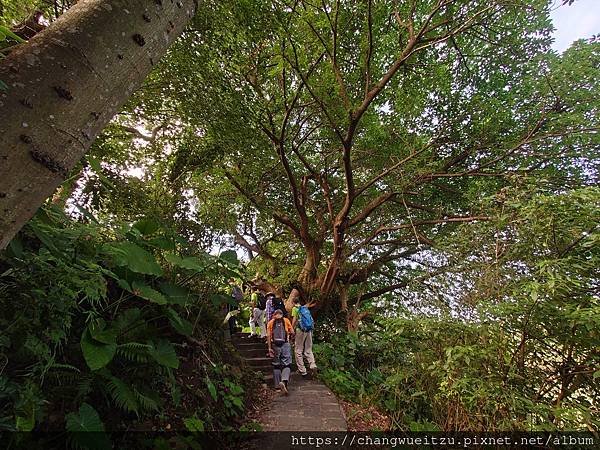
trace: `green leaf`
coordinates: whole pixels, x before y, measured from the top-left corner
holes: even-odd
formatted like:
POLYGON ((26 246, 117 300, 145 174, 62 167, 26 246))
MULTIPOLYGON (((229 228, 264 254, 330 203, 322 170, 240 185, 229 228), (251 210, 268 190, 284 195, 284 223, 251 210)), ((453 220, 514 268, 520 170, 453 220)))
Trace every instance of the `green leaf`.
POLYGON ((140 309, 136 308, 132 308, 124 311, 115 318, 114 322, 114 326, 119 329, 121 333, 126 331, 136 322, 141 319, 142 315, 140 309))
POLYGON ((89 326, 89 330, 92 338, 97 341, 101 343, 108 344, 113 344, 116 342, 116 338, 118 334, 118 330, 113 328, 109 329, 106 329, 106 323, 102 318, 97 321, 89 326))
POLYGON ((35 416, 33 407, 30 412, 27 416, 18 415, 16 418, 16 430, 22 432, 28 432, 32 431, 35 425, 35 416))
POLYGON ((154 247, 164 250, 171 251, 175 251, 175 243, 173 240, 163 236, 158 236, 147 240, 146 243, 154 247))
POLYGON ((131 286, 126 280, 119 278, 116 279, 116 280, 119 287, 128 292, 134 293, 133 292, 133 290, 131 286))
POLYGON ((179 333, 186 336, 190 336, 192 334, 193 326, 190 322, 180 317, 178 313, 169 307, 168 312, 169 320, 174 329, 179 333))
POLYGON ((195 257, 188 257, 182 258, 176 255, 172 254, 166 254, 165 259, 175 266, 191 270, 194 270, 199 272, 205 270, 208 264, 204 261, 199 258, 195 257))
POLYGON ((163 305, 167 304, 167 300, 164 295, 150 287, 138 281, 134 281, 132 284, 134 294, 140 297, 150 301, 157 304, 163 305))
POLYGON ((140 231, 141 235, 150 235, 158 231, 161 227, 160 223, 152 219, 148 218, 144 218, 133 224, 133 227, 140 231))
POLYGON ((10 249, 14 256, 18 258, 21 258, 23 254, 23 246, 21 241, 17 236, 10 241, 9 246, 10 249))
POLYGON ((102 432, 105 430, 102 422, 97 412, 93 407, 86 403, 83 403, 80 407, 78 413, 73 412, 66 415, 66 429, 70 432, 102 432))
POLYGON ((213 294, 209 295, 209 297, 210 302, 211 301, 212 305, 218 307, 224 304, 232 302, 231 301, 231 297, 227 296, 223 294, 213 294))
POLYGON ((238 409, 243 410, 243 403, 242 399, 238 397, 234 397, 231 401, 232 401, 233 405, 237 407, 238 409))
POLYGON ((169 303, 172 303, 180 305, 185 305, 192 294, 185 288, 168 282, 164 282, 160 283, 159 287, 162 292, 168 296, 169 303))
POLYGON ((215 386, 212 382, 207 376, 206 379, 206 384, 210 394, 214 401, 217 401, 217 391, 215 386))
POLYGON ((63 254, 57 248, 54 244, 54 236, 48 232, 48 227, 43 225, 39 225, 33 222, 29 222, 29 226, 39 240, 50 250, 56 254, 63 254))
POLYGON ((17 35, 8 28, 4 26, 0 25, 0 32, 8 38, 18 43, 22 43, 26 42, 24 39, 17 35))
POLYGON ((160 364, 164 366, 176 369, 179 367, 179 361, 175 349, 172 344, 168 341, 164 340, 160 340, 154 345, 152 345, 152 349, 149 350, 149 353, 154 360, 160 364))
POLYGON ((104 247, 105 252, 113 256, 115 263, 119 266, 125 266, 132 271, 138 273, 160 276, 163 274, 162 269, 155 259, 153 255, 144 249, 133 243, 129 242, 121 242, 117 243, 109 244, 104 247))
POLYGON ((224 261, 230 265, 235 267, 239 266, 239 262, 238 260, 237 253, 233 250, 229 250, 222 252, 219 256, 220 259, 224 261))
POLYGON ((75 207, 81 214, 92 222, 96 223, 96 224, 100 225, 100 223, 93 214, 86 209, 79 205, 75 204, 75 207))
POLYGON ((107 178, 102 169, 100 160, 89 154, 86 158, 88 163, 90 166, 98 176, 103 184, 112 189, 116 189, 116 187, 109 178, 107 178))
POLYGON ((205 431, 205 426, 203 421, 194 416, 194 417, 184 419, 184 424, 187 430, 191 432, 201 432, 205 431))
POLYGON ((75 441, 76 447, 95 450, 102 450, 111 448, 110 442, 105 432, 104 425, 95 409, 87 403, 83 403, 76 414, 73 412, 66 415, 66 430, 71 434, 71 438, 75 441))
POLYGON ((120 408, 127 411, 138 413, 140 408, 138 400, 130 385, 124 381, 114 376, 109 376, 107 383, 108 390, 116 405, 120 408))
POLYGON ((114 357, 116 350, 116 343, 108 344, 99 343, 92 338, 89 330, 87 327, 82 335, 80 343, 85 361, 88 366, 91 370, 97 370, 107 365, 114 357))

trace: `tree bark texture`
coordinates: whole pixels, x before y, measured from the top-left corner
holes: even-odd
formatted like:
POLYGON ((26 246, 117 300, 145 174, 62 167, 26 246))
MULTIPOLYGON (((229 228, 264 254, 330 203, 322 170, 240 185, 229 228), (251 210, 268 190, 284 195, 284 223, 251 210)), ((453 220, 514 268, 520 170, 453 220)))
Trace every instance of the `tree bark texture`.
POLYGON ((0 64, 0 78, 9 88, 0 92, 0 249, 5 248, 12 238, 65 178, 89 148, 96 137, 138 86, 196 13, 199 0, 81 0, 47 29, 32 38, 28 43, 19 45, 0 64))

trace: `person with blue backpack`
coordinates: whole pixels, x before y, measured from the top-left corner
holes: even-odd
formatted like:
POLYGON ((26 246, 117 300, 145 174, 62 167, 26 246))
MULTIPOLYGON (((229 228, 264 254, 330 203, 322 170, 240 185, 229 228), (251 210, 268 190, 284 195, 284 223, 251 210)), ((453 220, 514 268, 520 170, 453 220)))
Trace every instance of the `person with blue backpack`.
POLYGON ((317 372, 317 367, 312 349, 313 341, 313 337, 314 321, 308 307, 305 302, 300 296, 294 297, 294 306, 292 310, 292 327, 295 331, 295 359, 298 370, 304 379, 308 374, 304 362, 304 357, 306 357, 310 369, 313 374, 317 372))

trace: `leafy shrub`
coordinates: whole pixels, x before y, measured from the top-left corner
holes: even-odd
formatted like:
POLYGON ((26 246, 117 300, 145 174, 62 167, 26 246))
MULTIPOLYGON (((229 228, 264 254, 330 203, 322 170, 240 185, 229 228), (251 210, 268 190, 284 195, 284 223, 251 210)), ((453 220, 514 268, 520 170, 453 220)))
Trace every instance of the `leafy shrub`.
MULTIPOLYGON (((211 418, 204 426, 221 428, 229 417, 242 414, 244 389, 240 384, 241 374, 226 376, 213 361, 226 360, 228 349, 223 347, 219 315, 227 296, 219 293, 218 286, 226 287, 228 277, 241 275, 237 258, 228 252, 216 257, 187 248, 187 241, 171 229, 149 219, 140 220, 132 225, 118 224, 109 228, 92 221, 87 224, 73 221, 57 208, 43 208, 10 245, 0 258, 0 365, 0 428, 7 430, 77 430, 91 424, 96 428, 118 429, 123 418, 141 421, 181 404, 185 392, 177 375, 183 358, 193 357, 198 345, 206 361, 199 367, 220 380, 211 418)), ((213 395, 209 385, 198 398, 204 399, 213 395)))
MULTIPOLYGON (((438 290, 454 283, 451 298, 454 306, 443 310, 430 308, 435 314, 419 313, 395 306, 396 317, 377 316, 370 323, 365 322, 359 336, 337 332, 316 347, 323 378, 338 394, 355 401, 370 401, 389 412, 394 428, 417 430, 505 431, 510 430, 580 430, 599 428, 600 380, 599 306, 597 292, 597 268, 600 264, 597 223, 600 189, 585 188, 557 195, 542 195, 530 192, 506 196, 506 206, 497 221, 467 227, 446 244, 446 249, 457 261, 453 269, 465 284, 463 290, 456 289, 456 280, 439 279, 431 281, 438 290)), ((424 292, 412 291, 412 296, 425 296, 424 292)))

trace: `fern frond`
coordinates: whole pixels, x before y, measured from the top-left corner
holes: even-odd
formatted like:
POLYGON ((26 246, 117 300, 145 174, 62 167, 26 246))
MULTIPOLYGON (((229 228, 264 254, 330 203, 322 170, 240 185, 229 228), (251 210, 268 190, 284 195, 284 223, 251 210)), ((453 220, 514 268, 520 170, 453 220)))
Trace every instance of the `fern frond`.
POLYGON ((118 355, 130 361, 142 363, 146 363, 150 358, 148 351, 153 348, 149 345, 135 342, 129 342, 118 346, 116 351, 118 355))
POLYGON ((149 411, 155 411, 159 410, 158 398, 152 398, 150 393, 143 393, 136 389, 135 390, 135 394, 140 406, 142 410, 149 411))
POLYGON ((139 413, 139 404, 133 390, 122 380, 111 375, 107 384, 108 390, 115 404, 120 408, 130 412, 139 413))
POLYGON ((56 363, 52 363, 50 370, 60 369, 65 370, 69 370, 74 371, 78 373, 82 373, 80 369, 74 366, 67 364, 56 363))
POLYGON ((71 385, 80 379, 80 375, 74 372, 62 371, 56 370, 58 371, 53 371, 48 374, 47 379, 49 384, 53 386, 65 386, 71 385))
POLYGON ((80 380, 77 384, 76 388, 77 396, 78 398, 82 398, 86 396, 91 392, 93 379, 90 377, 85 377, 87 378, 80 379, 80 380))
POLYGON ((140 349, 150 349, 153 347, 150 345, 137 342, 126 342, 128 343, 121 344, 120 343, 119 348, 140 349))

